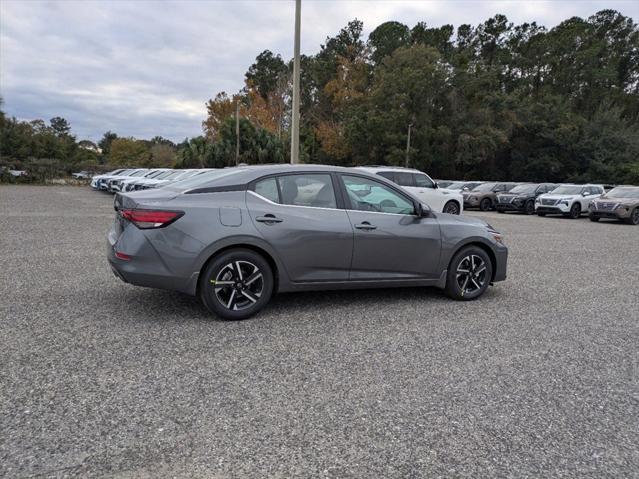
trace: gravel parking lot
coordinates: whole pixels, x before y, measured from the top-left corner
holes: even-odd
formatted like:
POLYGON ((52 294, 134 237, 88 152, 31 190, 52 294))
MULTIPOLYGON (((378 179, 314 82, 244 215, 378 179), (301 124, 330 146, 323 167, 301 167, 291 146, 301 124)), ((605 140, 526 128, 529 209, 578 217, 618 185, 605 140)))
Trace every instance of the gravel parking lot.
POLYGON ((223 322, 209 316, 196 299, 184 295, 130 286, 113 277, 105 258, 105 235, 114 215, 111 196, 78 187, 1 186, 0 199, 0 476, 231 477, 340 477, 639 476, 639 228, 616 223, 477 213, 505 234, 510 249, 509 280, 490 289, 482 299, 468 303, 451 302, 435 289, 408 289, 279 295, 258 318, 242 322, 223 322))

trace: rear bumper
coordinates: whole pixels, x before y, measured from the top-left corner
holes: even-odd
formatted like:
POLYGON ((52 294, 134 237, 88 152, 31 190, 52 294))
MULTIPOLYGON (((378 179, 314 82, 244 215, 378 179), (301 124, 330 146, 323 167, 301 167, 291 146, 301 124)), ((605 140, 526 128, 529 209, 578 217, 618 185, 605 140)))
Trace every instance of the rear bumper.
POLYGON ((153 247, 142 234, 138 235, 127 235, 124 242, 118 241, 124 234, 118 238, 114 228, 107 235, 107 259, 115 276, 125 282, 133 285, 181 292, 193 295, 195 291, 192 279, 179 277, 167 268, 164 262, 153 247), (123 260, 115 256, 117 250, 132 257, 128 260, 123 260))

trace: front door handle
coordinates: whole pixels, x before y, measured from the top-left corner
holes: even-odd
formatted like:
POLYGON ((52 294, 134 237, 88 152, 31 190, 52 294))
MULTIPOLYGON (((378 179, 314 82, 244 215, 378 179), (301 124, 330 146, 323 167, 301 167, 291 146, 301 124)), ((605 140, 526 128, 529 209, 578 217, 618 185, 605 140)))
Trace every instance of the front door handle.
POLYGON ((280 218, 278 218, 272 214, 265 214, 267 215, 256 217, 255 219, 256 221, 269 224, 280 223, 284 221, 280 218))
POLYGON ((367 221, 365 221, 355 226, 356 229, 367 230, 373 230, 377 229, 377 226, 371 224, 367 221))

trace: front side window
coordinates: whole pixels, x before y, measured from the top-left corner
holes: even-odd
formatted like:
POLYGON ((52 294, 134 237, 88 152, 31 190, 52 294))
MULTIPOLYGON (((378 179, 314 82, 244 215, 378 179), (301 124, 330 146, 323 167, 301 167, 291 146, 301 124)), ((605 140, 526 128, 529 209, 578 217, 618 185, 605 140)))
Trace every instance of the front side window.
POLYGON ((342 177, 347 193, 351 209, 356 210, 400 214, 414 214, 414 208, 413 203, 385 185, 376 181, 365 178, 355 176, 343 175, 342 177))
POLYGON ((412 173, 402 172, 395 172, 395 182, 401 186, 415 186, 413 179, 413 175, 412 173))
POLYGON ((427 175, 421 174, 413 174, 414 178, 415 184, 417 187, 428 188, 434 188, 434 183, 427 175))

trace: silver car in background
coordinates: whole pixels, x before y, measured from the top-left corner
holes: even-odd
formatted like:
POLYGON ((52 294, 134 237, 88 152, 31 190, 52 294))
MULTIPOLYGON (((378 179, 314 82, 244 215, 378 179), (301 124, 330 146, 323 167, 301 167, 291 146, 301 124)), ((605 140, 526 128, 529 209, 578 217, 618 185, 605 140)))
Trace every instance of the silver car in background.
POLYGON ((434 286, 444 289, 453 299, 470 300, 480 297, 492 283, 506 279, 507 251, 500 234, 482 220, 436 212, 396 184, 382 177, 355 169, 313 165, 271 165, 213 170, 159 189, 115 194, 116 217, 107 237, 107 256, 116 276, 131 284, 179 291, 200 297, 210 311, 225 319, 245 319, 260 311, 275 292, 357 288, 381 288, 403 286, 434 286))

